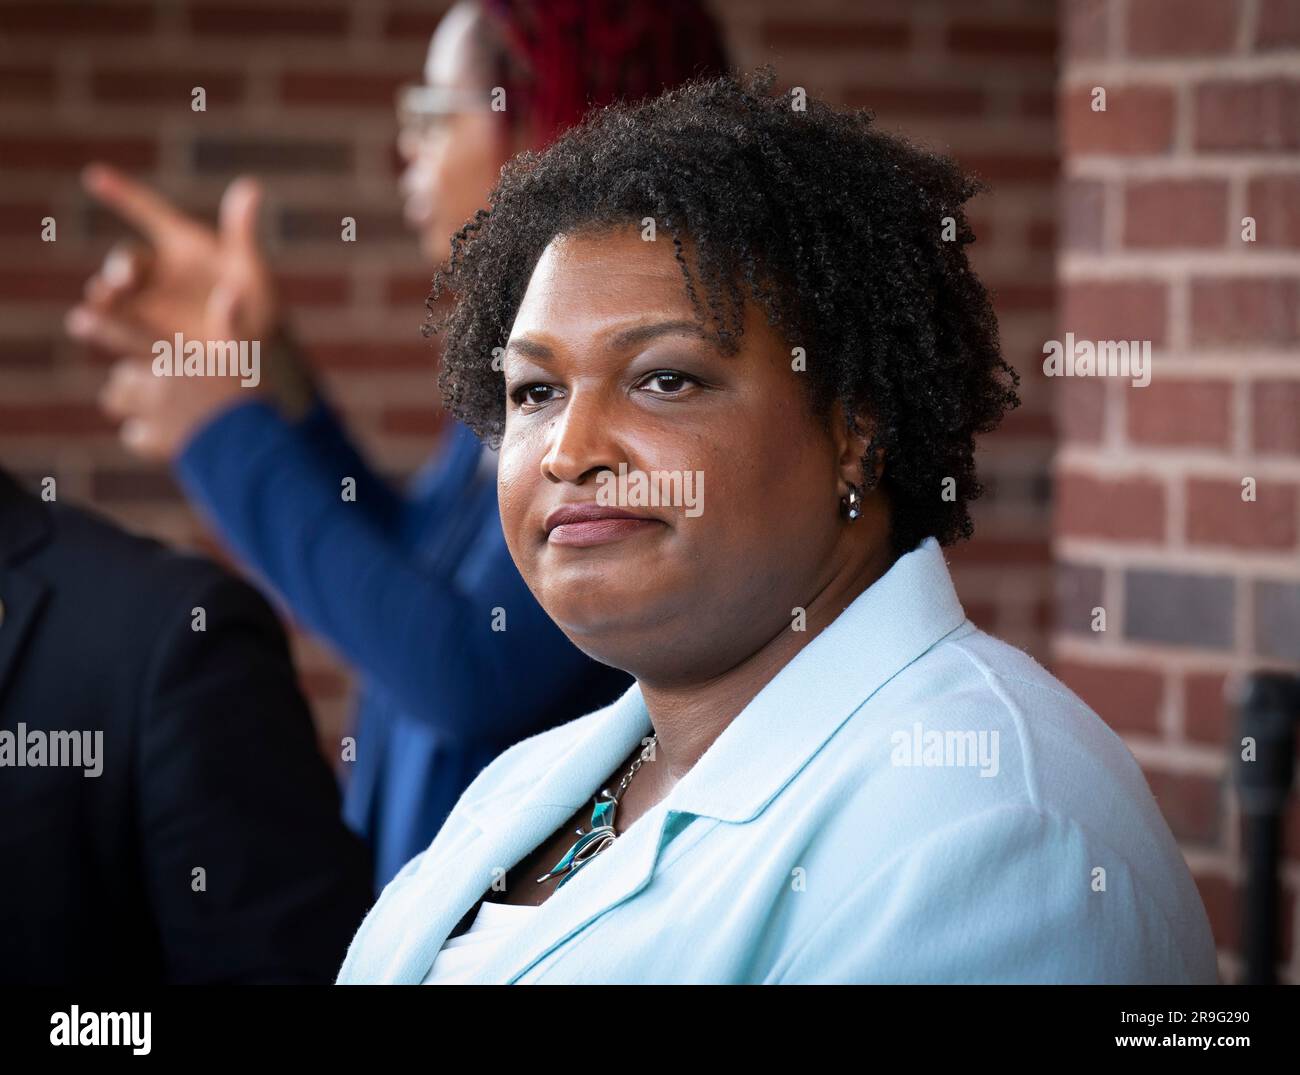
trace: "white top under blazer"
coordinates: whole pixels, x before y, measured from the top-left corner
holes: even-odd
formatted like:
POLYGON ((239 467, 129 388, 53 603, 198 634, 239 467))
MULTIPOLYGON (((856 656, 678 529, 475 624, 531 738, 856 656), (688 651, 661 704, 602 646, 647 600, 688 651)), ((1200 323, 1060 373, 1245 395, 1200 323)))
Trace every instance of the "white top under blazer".
POLYGON ((526 923, 537 907, 529 905, 517 905, 494 903, 484 900, 467 932, 445 941, 422 984, 463 984, 473 981, 474 977, 509 939, 516 929, 526 923))

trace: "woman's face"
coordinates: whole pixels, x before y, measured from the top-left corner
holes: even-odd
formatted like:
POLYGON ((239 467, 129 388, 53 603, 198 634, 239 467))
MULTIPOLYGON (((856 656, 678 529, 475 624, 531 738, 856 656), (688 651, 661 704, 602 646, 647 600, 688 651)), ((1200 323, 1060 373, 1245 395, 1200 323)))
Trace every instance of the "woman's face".
POLYGON ((813 415, 792 362, 791 343, 778 336, 755 305, 747 303, 741 349, 728 358, 702 337, 670 240, 644 241, 633 226, 618 231, 557 237, 544 251, 528 284, 503 356, 508 410, 499 460, 499 503, 509 549, 536 598, 576 645, 597 659, 659 684, 724 673, 792 625, 792 609, 806 606, 884 534, 866 534, 876 524, 871 513, 850 527, 838 512, 854 450, 813 415), (638 517, 554 525, 552 512, 579 505, 638 517), (625 467, 624 497, 611 480, 625 467))
MULTIPOLYGON (((400 184, 404 198, 404 215, 409 226, 418 234, 423 255, 438 263, 448 256, 451 236, 485 204, 502 166, 517 149, 504 112, 463 111, 436 118, 428 130, 416 136, 408 132, 399 138, 399 148, 407 163, 400 184)), ((476 4, 462 2, 454 6, 441 21, 430 43, 423 79, 427 86, 460 92, 469 91, 487 103, 490 89, 483 68, 483 14, 476 4)))

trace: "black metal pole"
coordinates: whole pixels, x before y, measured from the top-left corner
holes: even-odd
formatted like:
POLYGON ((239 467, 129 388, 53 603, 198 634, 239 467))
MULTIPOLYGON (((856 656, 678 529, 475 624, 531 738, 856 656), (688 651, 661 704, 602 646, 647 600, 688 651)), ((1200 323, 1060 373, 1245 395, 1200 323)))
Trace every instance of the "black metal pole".
POLYGON ((1283 815, 1294 777, 1296 728, 1300 720, 1300 678, 1287 674, 1262 672, 1249 675, 1236 692, 1239 716, 1235 766, 1241 810, 1244 863, 1241 946, 1243 961, 1242 984, 1276 984, 1275 968, 1279 957, 1279 856, 1281 851, 1283 815))

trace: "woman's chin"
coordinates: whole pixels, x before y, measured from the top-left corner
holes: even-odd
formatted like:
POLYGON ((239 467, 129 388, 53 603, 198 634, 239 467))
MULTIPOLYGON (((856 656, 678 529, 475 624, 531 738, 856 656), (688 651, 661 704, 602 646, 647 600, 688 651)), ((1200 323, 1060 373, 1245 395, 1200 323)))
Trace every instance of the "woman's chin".
POLYGON ((554 603, 544 603, 544 607, 554 621, 583 648, 598 643, 602 635, 620 635, 642 621, 638 606, 632 603, 622 603, 611 599, 612 595, 603 593, 596 595, 585 595, 577 600, 554 603))
POLYGON ((615 591, 605 591, 571 595, 570 599, 543 603, 543 607, 574 645, 601 663, 629 671, 628 664, 644 658, 648 648, 653 649, 662 644, 669 617, 655 610, 659 607, 640 592, 621 594, 615 591))

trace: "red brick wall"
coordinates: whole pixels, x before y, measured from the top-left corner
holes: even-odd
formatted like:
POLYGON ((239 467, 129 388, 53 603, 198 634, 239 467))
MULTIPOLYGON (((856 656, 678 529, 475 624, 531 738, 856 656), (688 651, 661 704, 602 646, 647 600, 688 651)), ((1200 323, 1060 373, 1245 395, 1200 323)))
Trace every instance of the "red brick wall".
MULTIPOLYGON (((391 102, 394 85, 419 76, 426 42, 445 4, 401 0, 106 0, 90 4, 40 0, 0 0, 0 457, 25 477, 57 476, 61 495, 100 506, 126 525, 183 543, 203 544, 202 532, 164 471, 137 463, 122 450, 94 402, 111 356, 89 353, 62 335, 61 317, 122 227, 80 194, 76 171, 95 156, 147 177, 188 209, 212 219, 223 186, 241 169, 261 176, 267 188, 264 230, 301 335, 365 448, 392 474, 407 473, 425 457, 438 422, 431 350, 417 332, 430 274, 400 222, 391 102), (340 244, 336 222, 345 214, 358 219, 358 243, 340 244), (40 220, 48 214, 57 220, 58 242, 39 242, 40 220), (190 111, 190 89, 199 84, 208 90, 207 113, 190 111)), ((1043 656, 1050 610, 1048 475, 1052 438, 1049 398, 1042 378, 1033 376, 1038 343, 1051 329, 1055 221, 1055 11, 1037 0, 1009 0, 988 17, 956 0, 787 4, 781 0, 723 0, 714 6, 742 65, 772 60, 782 81, 877 111, 881 123, 950 150, 996 185, 974 205, 979 267, 996 290, 1008 356, 1028 375, 1022 408, 986 448, 982 469, 991 493, 977 510, 977 541, 953 554, 968 610, 982 624, 1043 656)), ((321 646, 299 636, 297 650, 323 733, 334 740, 348 712, 348 676, 321 646)))
MULTIPOLYGON (((1219 943, 1224 981, 1237 975, 1239 817, 1226 763, 1233 720, 1223 702, 1224 677, 1242 670, 1300 664, 1300 84, 1300 4, 1293 0, 1072 0, 1062 5, 1064 51, 1059 108, 1062 145, 1062 242, 1057 263, 1062 296, 1057 338, 1152 341, 1154 370, 1146 388, 1116 377, 1055 380, 1061 442, 1056 464, 1055 541, 1059 602, 1053 649, 1056 671, 1100 711, 1135 752, 1197 878, 1219 943), (1106 90, 1106 111, 1090 107, 1097 86, 1106 90), (1256 500, 1243 500, 1243 478, 1255 478, 1256 500), (1244 217, 1255 218, 1255 241, 1243 241, 1244 217), (1095 608, 1105 609, 1106 631, 1092 630, 1095 608)), ((1300 809, 1291 811, 1284 905, 1285 976, 1300 982, 1294 937, 1300 869, 1300 809)))
POLYGON ((1022 406, 980 447, 980 472, 989 494, 973 510, 977 537, 949 552, 957 584, 968 613, 981 626, 1046 659, 1051 612, 1050 519, 1050 461, 1054 443, 1051 397, 1037 362, 1042 340, 1054 330, 1057 156, 1055 111, 1057 24, 1054 6, 1037 0, 1008 0, 990 8, 954 0, 874 0, 870 3, 725 0, 717 4, 742 62, 773 61, 782 80, 846 104, 873 109, 880 125, 951 154, 993 187, 968 206, 977 240, 972 252, 975 267, 994 293, 1005 354, 1022 375, 1022 406))

